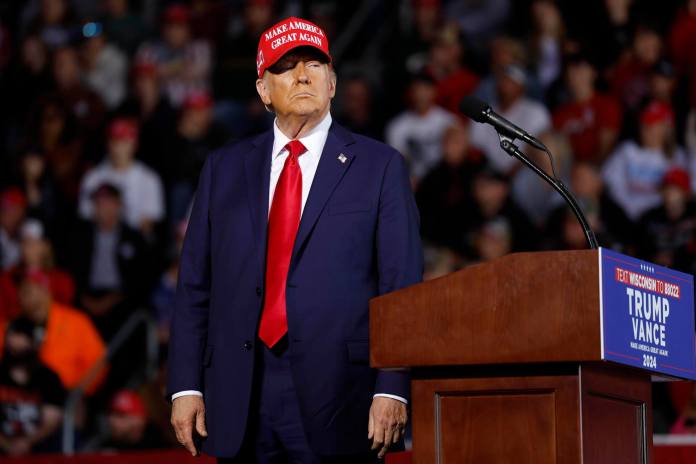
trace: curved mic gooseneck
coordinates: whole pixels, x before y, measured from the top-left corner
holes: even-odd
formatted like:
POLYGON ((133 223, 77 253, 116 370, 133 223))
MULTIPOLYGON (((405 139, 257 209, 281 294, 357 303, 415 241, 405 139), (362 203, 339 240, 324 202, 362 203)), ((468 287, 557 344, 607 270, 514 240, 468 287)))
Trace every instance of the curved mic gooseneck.
POLYGON ((501 148, 511 156, 515 157, 531 169, 554 188, 563 198, 570 207, 580 224, 582 228, 590 249, 597 249, 599 246, 596 238, 585 216, 572 193, 567 189, 561 180, 550 176, 522 153, 514 143, 511 137, 499 133, 500 143, 501 148))
POLYGON ((538 140, 511 122, 494 112, 488 104, 483 101, 471 96, 467 96, 460 102, 460 109, 463 113, 476 122, 489 124, 494 127, 500 139, 500 147, 509 154, 522 162, 553 187, 562 197, 570 207, 578 220, 582 228, 590 248, 596 250, 599 246, 597 240, 587 220, 573 195, 556 175, 553 166, 553 158, 549 150, 538 140), (513 143, 515 139, 519 139, 545 152, 549 157, 554 175, 550 176, 522 153, 517 146, 513 143))

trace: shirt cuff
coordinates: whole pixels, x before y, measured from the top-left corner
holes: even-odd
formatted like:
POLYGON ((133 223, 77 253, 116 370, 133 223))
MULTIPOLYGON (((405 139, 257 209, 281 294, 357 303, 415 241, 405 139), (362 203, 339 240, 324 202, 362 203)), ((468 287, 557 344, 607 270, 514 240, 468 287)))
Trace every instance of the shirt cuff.
POLYGON ((196 396, 201 396, 202 398, 203 394, 200 392, 195 390, 188 390, 184 391, 181 391, 176 393, 172 395, 172 401, 182 396, 189 396, 187 395, 196 396))
POLYGON ((405 398, 395 395, 379 393, 373 394, 373 398, 378 397, 382 397, 394 399, 399 401, 405 404, 408 404, 408 402, 405 398))

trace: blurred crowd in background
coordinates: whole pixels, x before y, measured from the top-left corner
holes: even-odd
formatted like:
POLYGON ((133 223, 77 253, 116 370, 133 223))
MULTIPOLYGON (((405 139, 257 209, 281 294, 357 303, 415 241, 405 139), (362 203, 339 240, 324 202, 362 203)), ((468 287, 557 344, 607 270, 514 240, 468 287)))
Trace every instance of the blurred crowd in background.
MULTIPOLYGON (((458 111, 461 98, 472 94, 490 103, 495 111, 541 139, 553 153, 556 174, 575 192, 602 246, 694 274, 696 259, 696 0, 365 0, 352 2, 293 0, 191 0, 187 2, 140 0, 4 0, 0 10, 0 455, 62 450, 64 434, 78 450, 151 448, 173 446, 162 388, 180 248, 200 168, 212 149, 271 127, 273 119, 255 94, 255 56, 260 33, 281 18, 296 14, 321 25, 330 37, 339 88, 331 110, 335 120, 354 131, 379 139, 397 148, 407 159, 420 212, 428 279, 515 251, 577 249, 586 247, 583 231, 555 191, 501 150, 493 128, 470 122, 458 111), (66 416, 75 427, 63 428, 66 416), (107 350, 116 353, 104 363, 107 350)), ((655 432, 696 433, 696 407, 691 384, 660 384, 654 385, 655 432)), ((552 166, 544 153, 524 147, 525 152, 549 173, 552 166)))

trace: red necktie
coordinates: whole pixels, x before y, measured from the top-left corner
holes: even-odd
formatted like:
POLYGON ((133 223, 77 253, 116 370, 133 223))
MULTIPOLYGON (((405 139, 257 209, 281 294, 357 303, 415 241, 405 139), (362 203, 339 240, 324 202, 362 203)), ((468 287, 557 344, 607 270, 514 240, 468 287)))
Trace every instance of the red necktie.
POLYGON ((300 220, 302 197, 302 173, 299 165, 298 157, 307 150, 299 140, 292 140, 285 147, 289 153, 275 188, 268 224, 268 242, 265 279, 266 283, 265 300, 259 330, 259 338, 269 347, 273 347, 287 332, 286 295, 286 282, 294 243, 300 220))

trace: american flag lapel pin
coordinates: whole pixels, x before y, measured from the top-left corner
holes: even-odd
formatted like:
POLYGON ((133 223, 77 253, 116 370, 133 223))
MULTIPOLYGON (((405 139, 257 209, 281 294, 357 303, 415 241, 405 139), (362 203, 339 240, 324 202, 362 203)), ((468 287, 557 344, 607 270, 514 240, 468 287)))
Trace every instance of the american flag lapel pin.
POLYGON ((347 161, 347 157, 342 152, 337 158, 341 163, 345 163, 347 161))

